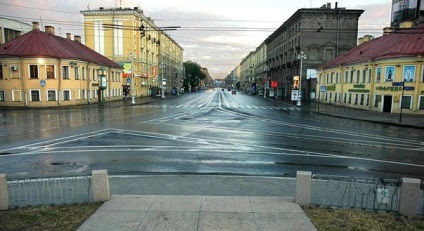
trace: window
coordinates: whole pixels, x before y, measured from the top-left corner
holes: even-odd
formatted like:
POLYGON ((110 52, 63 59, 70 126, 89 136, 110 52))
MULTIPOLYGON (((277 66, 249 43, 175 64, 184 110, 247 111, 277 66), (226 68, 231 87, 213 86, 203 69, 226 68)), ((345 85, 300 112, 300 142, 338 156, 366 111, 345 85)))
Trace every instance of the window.
POLYGON ((0 101, 5 101, 5 91, 0 91, 0 101))
POLYGON ((344 83, 347 83, 348 81, 348 71, 346 71, 345 74, 344 79, 344 83))
POLYGON ((337 71, 336 76, 336 83, 339 83, 339 73, 337 71))
POLYGON ((351 94, 349 94, 348 100, 348 104, 351 104, 351 94))
POLYGON ((408 82, 414 82, 415 80, 415 66, 404 66, 403 73, 403 81, 408 82))
POLYGON ((30 101, 41 101, 40 98, 40 91, 38 90, 30 90, 30 101))
POLYGON ((84 100, 87 99, 86 90, 84 89, 82 89, 82 97, 84 100))
POLYGON ((57 101, 56 92, 56 90, 48 90, 47 93, 47 100, 50 101, 57 101))
POLYGON ((381 67, 377 67, 376 70, 375 82, 378 83, 381 81, 381 67))
POLYGON ((356 72, 356 83, 359 83, 360 76, 360 72, 358 69, 356 72))
POLYGON ((64 101, 68 101, 71 100, 71 94, 70 90, 63 90, 63 99, 64 101))
POLYGON ((412 101, 412 96, 403 96, 401 102, 401 108, 404 109, 411 109, 412 101))
POLYGON ((29 65, 29 78, 33 79, 37 79, 38 77, 38 65, 29 65))
POLYGON ((360 105, 364 105, 364 94, 361 94, 360 97, 360 105))
POLYGON ((420 96, 419 108, 417 109, 421 110, 424 110, 424 96, 420 96))
POLYGON ((332 94, 333 93, 329 93, 329 98, 328 100, 331 104, 332 94))
POLYGON ((363 70, 362 79, 362 83, 365 83, 366 81, 366 74, 367 70, 365 69, 363 70))
POLYGON ((421 81, 424 82, 424 64, 422 67, 422 77, 421 81))
POLYGON ((353 83, 353 76, 354 72, 353 69, 350 73, 350 83, 353 83))
POLYGON ((86 68, 82 67, 82 71, 81 76, 82 74, 82 80, 86 80, 86 74, 85 69, 86 68))
POLYGON ((358 103, 358 94, 355 94, 354 103, 356 106, 358 103))
POLYGON ((22 101, 21 98, 21 91, 19 90, 12 90, 12 101, 22 101))
POLYGON ((4 79, 3 74, 3 67, 4 66, 0 65, 0 79, 4 79))
POLYGON ((79 80, 80 79, 79 72, 79 68, 78 67, 74 67, 74 70, 75 80, 79 80))
POLYGON ((372 71, 371 69, 368 69, 368 78, 367 82, 370 83, 371 83, 371 79, 372 71))
POLYGON ((346 105, 347 97, 347 93, 344 93, 343 99, 343 103, 345 103, 346 105))
POLYGON ((69 67, 67 66, 62 66, 62 78, 65 79, 70 79, 69 71, 69 67))
POLYGON ((339 93, 335 93, 334 99, 334 103, 336 103, 337 102, 338 94, 339 93))
POLYGON ((368 93, 366 96, 366 106, 370 106, 369 105, 370 98, 368 93))
POLYGON ((374 95, 374 107, 378 107, 380 99, 380 96, 378 95, 374 95))
POLYGON ((46 75, 47 79, 53 79, 55 78, 55 74, 54 65, 46 65, 46 75))
POLYGON ((388 82, 392 82, 394 81, 395 71, 395 67, 393 66, 387 66, 386 68, 385 77, 385 81, 388 82))

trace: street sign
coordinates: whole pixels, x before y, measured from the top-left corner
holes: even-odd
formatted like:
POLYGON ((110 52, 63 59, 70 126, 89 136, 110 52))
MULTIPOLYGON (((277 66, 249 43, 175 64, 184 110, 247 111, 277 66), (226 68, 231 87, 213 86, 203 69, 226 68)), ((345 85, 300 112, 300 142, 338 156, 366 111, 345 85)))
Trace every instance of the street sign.
POLYGON ((321 92, 326 92, 326 86, 321 86, 320 89, 321 92))
POLYGON ((403 82, 392 82, 392 86, 403 86, 403 82))
POLYGON ((46 81, 44 80, 40 80, 40 86, 44 87, 46 85, 46 81))
POLYGON ((131 78, 129 77, 127 77, 126 84, 129 85, 131 84, 131 78))
POLYGON ((406 91, 414 91, 415 89, 415 87, 405 86, 404 89, 406 91))
POLYGON ((292 90, 291 99, 292 101, 296 101, 300 98, 297 97, 299 97, 299 93, 298 90, 293 90, 295 89, 292 90))

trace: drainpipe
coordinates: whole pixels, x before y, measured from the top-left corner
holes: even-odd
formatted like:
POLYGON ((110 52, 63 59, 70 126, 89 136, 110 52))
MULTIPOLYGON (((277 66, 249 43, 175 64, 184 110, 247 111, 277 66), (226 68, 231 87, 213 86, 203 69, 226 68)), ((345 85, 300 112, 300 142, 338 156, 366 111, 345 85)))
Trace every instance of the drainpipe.
POLYGON ((63 78, 61 68, 62 68, 61 63, 62 65, 62 61, 63 60, 59 59, 59 74, 58 89, 58 105, 61 105, 61 79, 63 78))
POLYGON ((22 74, 21 78, 22 82, 22 86, 24 95, 24 104, 27 108, 28 106, 28 98, 26 86, 25 82, 24 69, 23 58, 20 58, 20 64, 21 68, 20 69, 20 73, 17 74, 22 74))

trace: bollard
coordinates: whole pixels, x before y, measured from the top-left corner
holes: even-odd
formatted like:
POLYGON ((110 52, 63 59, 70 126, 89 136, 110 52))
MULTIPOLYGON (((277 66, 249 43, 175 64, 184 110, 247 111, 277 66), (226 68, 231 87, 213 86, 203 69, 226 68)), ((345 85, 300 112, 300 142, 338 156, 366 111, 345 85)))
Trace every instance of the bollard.
POLYGON ((7 210, 9 207, 8 188, 7 183, 6 174, 2 173, 0 175, 0 210, 7 210))
POLYGON ((93 190, 94 202, 104 202, 109 200, 110 198, 110 192, 108 176, 107 170, 93 170, 92 173, 92 184, 93 190))
POLYGON ((402 178, 401 190, 400 191, 399 213, 406 216, 411 216, 413 217, 418 216, 420 203, 419 204, 420 196, 420 186, 421 182, 419 179, 409 178, 402 178))
POLYGON ((308 206, 310 205, 311 191, 311 176, 312 176, 311 172, 307 171, 297 171, 296 182, 295 202, 300 205, 303 206, 308 206))

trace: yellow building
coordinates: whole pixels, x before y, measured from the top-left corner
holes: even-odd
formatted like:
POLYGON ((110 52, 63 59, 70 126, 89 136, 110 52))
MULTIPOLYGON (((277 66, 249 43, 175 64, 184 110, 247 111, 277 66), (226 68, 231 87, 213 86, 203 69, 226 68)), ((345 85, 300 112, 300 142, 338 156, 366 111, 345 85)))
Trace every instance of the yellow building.
POLYGON ((169 92, 173 86, 178 86, 179 79, 174 78, 182 78, 183 49, 160 28, 156 26, 153 20, 145 16, 142 10, 137 7, 131 8, 112 8, 108 9, 101 7, 97 10, 86 10, 81 12, 84 16, 84 21, 85 41, 86 45, 118 63, 124 68, 122 88, 124 92, 137 97, 152 95, 161 95, 161 89, 162 85, 161 76, 166 80, 167 92, 169 92), (131 78, 134 72, 135 82, 128 80, 127 77, 131 78), (135 91, 130 91, 132 86, 135 91))
POLYGON ((350 107, 373 111, 392 113, 397 113, 424 114, 424 65, 423 61, 424 49, 424 27, 421 25, 414 28, 404 28, 361 44, 344 55, 339 57, 331 62, 324 65, 318 72, 318 84, 316 94, 320 102, 335 104, 350 107))
POLYGON ((38 22, 33 22, 33 30, 11 41, 0 46, 0 106, 21 107, 42 107, 76 105, 100 102, 101 96, 104 92, 104 97, 107 101, 122 99, 121 78, 122 69, 120 65, 93 51, 81 43, 81 37, 76 36, 71 40, 71 34, 67 33, 67 39, 55 35, 54 28, 46 25, 45 32, 40 31, 38 22))

